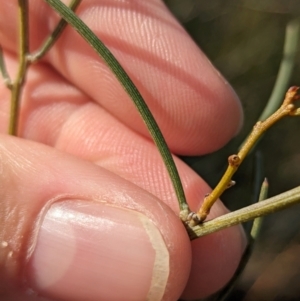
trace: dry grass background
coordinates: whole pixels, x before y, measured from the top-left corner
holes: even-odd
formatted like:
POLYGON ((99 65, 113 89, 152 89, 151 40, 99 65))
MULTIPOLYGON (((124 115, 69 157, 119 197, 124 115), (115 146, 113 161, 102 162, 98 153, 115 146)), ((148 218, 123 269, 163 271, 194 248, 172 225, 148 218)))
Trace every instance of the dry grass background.
MULTIPOLYGON (((247 0, 226 1, 218 0, 164 0, 171 10, 214 64, 233 86, 241 100, 245 115, 245 122, 241 133, 219 152, 198 158, 184 158, 212 187, 217 183, 225 169, 228 155, 236 152, 238 146, 249 132, 261 113, 272 91, 282 56, 283 45, 286 23, 297 14, 300 15, 300 1, 264 0, 265 1, 247 0)), ((300 204, 279 213, 273 214, 265 218, 261 234, 256 244, 250 260, 228 300, 281 300, 300 300, 300 204)), ((269 197, 300 185, 300 118, 286 118, 272 128, 245 162, 234 178, 237 182, 237 186, 226 193, 222 198, 229 208, 234 210, 252 202, 257 198, 257 184, 266 176, 270 182, 269 197)), ((291 85, 300 85, 300 45, 296 60, 291 85)))

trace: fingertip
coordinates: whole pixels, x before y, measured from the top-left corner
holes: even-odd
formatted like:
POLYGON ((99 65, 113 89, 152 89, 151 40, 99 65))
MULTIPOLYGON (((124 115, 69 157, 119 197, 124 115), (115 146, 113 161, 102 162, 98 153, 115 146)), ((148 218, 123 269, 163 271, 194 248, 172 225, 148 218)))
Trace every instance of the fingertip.
POLYGON ((78 200, 64 200, 52 204, 43 219, 32 255, 29 262, 28 275, 28 282, 32 288, 45 296, 65 300, 81 300, 85 299, 96 300, 100 297, 104 300, 121 300, 125 295, 128 300, 161 300, 167 286, 170 270, 170 257, 168 248, 160 232, 153 222, 138 212, 103 203, 89 202, 78 200))
POLYGON ((177 300, 185 286, 189 274, 191 261, 189 240, 185 231, 177 217, 171 212, 166 211, 159 224, 155 217, 150 220, 148 216, 133 210, 103 203, 77 200, 62 200, 51 205, 42 221, 34 249, 27 266, 28 283, 33 290, 44 296, 61 300, 80 300, 84 299, 95 300, 102 298, 106 300, 123 300, 124 296, 126 300, 177 300), (169 223, 173 225, 170 233, 169 223))
MULTIPOLYGON (((237 94, 219 71, 215 68, 211 62, 201 51, 193 41, 189 41, 189 55, 184 59, 182 69, 186 73, 180 83, 175 84, 170 92, 170 96, 178 100, 173 102, 174 106, 174 110, 181 111, 174 116, 181 118, 177 125, 182 127, 178 129, 175 124, 177 138, 170 142, 170 147, 175 153, 187 155, 201 155, 213 152, 223 146, 233 137, 238 133, 242 126, 243 122, 243 112, 241 103, 237 94)), ((186 46, 187 42, 180 44, 186 46)), ((184 47, 180 51, 185 52, 184 47)))

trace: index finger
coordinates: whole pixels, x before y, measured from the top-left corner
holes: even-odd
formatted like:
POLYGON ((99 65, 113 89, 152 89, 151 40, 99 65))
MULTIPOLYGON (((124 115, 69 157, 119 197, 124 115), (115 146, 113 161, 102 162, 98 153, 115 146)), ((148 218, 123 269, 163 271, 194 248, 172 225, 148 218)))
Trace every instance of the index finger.
MULTIPOLYGON (((86 0, 78 7, 77 14, 110 49, 128 73, 145 99, 157 121, 172 151, 179 154, 191 155, 208 153, 224 145, 237 131, 241 123, 241 107, 234 92, 167 9, 161 1, 154 0, 148 1, 96 1, 86 0)), ((128 96, 105 64, 73 29, 68 28, 46 57, 47 61, 60 73, 118 119, 142 135, 149 136, 148 132, 128 96)), ((32 0, 30 4, 31 45, 34 50, 41 44, 44 38, 53 28, 59 18, 50 8, 40 1, 32 0)), ((16 50, 17 22, 11 17, 16 8, 13 3, 1 2, 0 8, 4 16, 0 22, 1 43, 11 50, 16 50)))

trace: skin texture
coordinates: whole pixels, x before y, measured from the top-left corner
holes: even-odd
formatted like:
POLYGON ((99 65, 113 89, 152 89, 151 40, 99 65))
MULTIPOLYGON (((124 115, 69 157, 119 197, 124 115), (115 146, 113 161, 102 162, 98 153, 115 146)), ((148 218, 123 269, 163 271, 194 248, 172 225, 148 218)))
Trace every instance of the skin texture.
MULTIPOLYGON (((124 300, 146 299, 153 300, 177 300, 180 296, 188 301, 210 295, 225 285, 235 271, 245 246, 245 239, 240 227, 233 227, 194 241, 190 243, 184 228, 178 218, 179 208, 169 179, 160 157, 143 123, 127 95, 107 67, 72 29, 67 28, 57 43, 40 63, 31 66, 23 92, 19 128, 19 139, 6 136, 9 114, 9 90, 0 82, 0 128, 2 135, 0 141, 0 194, 1 198, 0 221, 0 300, 83 300, 70 295, 67 287, 75 284, 63 282, 74 274, 59 274, 60 280, 50 285, 43 264, 52 261, 38 254, 47 254, 51 238, 46 226, 55 228, 57 220, 51 215, 56 205, 64 212, 77 203, 80 213, 85 203, 99 224, 104 215, 107 223, 116 216, 119 226, 113 231, 108 229, 94 246, 89 245, 92 238, 81 243, 85 252, 107 245, 114 251, 120 249, 119 241, 124 237, 123 245, 125 250, 145 250, 135 254, 150 254, 140 261, 151 258, 139 272, 133 287, 142 289, 133 296, 129 284, 122 294, 124 300), (147 291, 153 287, 155 277, 165 285, 153 295, 147 295, 147 291), (168 272, 156 272, 155 262, 168 272), (131 241, 132 233, 136 233, 137 240, 131 241), (28 288, 36 293, 28 293, 28 288)), ((131 77, 152 111, 173 153, 191 209, 197 210, 204 196, 210 189, 204 181, 175 155, 201 155, 217 150, 236 134, 242 123, 241 105, 233 91, 170 13, 160 1, 104 1, 85 0, 78 9, 78 14, 111 50, 131 77)), ((7 67, 13 79, 17 68, 17 1, 0 1, 0 42, 4 50, 7 67)), ((30 5, 30 49, 35 51, 59 19, 43 1, 31 0, 30 5)), ((123 279, 114 278, 107 284, 105 293, 82 286, 86 293, 84 300, 122 300, 115 293, 128 277, 127 272, 134 268, 127 258, 120 261, 118 273, 123 279)), ((211 211, 209 218, 223 214, 227 209, 218 201, 211 211)), ((119 252, 110 261, 104 275, 117 274, 110 268, 118 260, 119 252)), ((91 266, 86 273, 95 274, 92 262, 84 262, 82 266, 91 266)), ((83 237, 83 225, 74 236, 83 237)), ((97 282, 101 286, 104 276, 100 274, 97 282)), ((108 261, 99 254, 99 263, 108 261)), ((68 232, 68 223, 63 223, 63 229, 68 232)), ((76 216, 74 230, 79 225, 76 216)), ((70 260, 69 269, 76 263, 70 260)), ((75 262, 80 264, 81 256, 75 262)))

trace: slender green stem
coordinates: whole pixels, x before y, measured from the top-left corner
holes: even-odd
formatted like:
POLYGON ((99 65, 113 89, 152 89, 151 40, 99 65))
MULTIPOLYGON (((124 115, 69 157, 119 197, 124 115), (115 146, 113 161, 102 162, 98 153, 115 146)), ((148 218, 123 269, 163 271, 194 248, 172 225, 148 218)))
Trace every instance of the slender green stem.
MULTIPOLYGON (((295 58, 299 50, 298 48, 298 44, 300 33, 300 18, 298 17, 288 22, 286 28, 284 45, 283 54, 279 69, 275 83, 270 97, 268 101, 266 106, 258 119, 259 120, 265 120, 270 116, 277 110, 280 105, 282 99, 289 85, 291 79, 293 68, 295 64, 295 58)), ((247 138, 246 138, 240 147, 241 149, 245 142, 247 138)))
POLYGON ((53 9, 59 13, 61 17, 67 21, 86 41, 106 63, 115 75, 134 103, 145 123, 161 155, 169 174, 175 190, 181 212, 188 212, 189 211, 181 181, 173 159, 165 140, 156 122, 143 98, 123 68, 110 51, 98 38, 81 19, 78 18, 73 11, 66 6, 59 0, 45 0, 53 9))
POLYGON ((224 215, 214 219, 210 221, 205 222, 192 228, 188 228, 191 240, 197 238, 220 230, 226 228, 245 222, 246 222, 258 217, 267 215, 271 213, 279 211, 296 204, 300 202, 300 186, 298 187, 268 199, 264 201, 259 202, 235 211, 224 215))
POLYGON ((0 71, 4 80, 5 85, 10 89, 12 88, 12 83, 9 75, 7 71, 4 59, 3 52, 1 45, 0 46, 0 71))
POLYGON ((295 58, 298 52, 299 52, 298 43, 300 36, 300 19, 298 16, 287 23, 286 29, 284 45, 282 61, 281 61, 275 84, 272 92, 267 104, 258 120, 264 120, 274 113, 277 110, 281 103, 281 101, 284 96, 285 92, 288 88, 291 79, 292 73, 295 63, 295 58))
POLYGON ((9 127, 9 134, 13 135, 17 135, 19 108, 21 90, 25 79, 26 71, 28 64, 27 56, 29 47, 28 44, 28 0, 18 0, 19 10, 19 34, 20 38, 19 43, 19 65, 17 75, 15 80, 12 85, 11 102, 10 120, 9 127))
MULTIPOLYGON (((254 219, 250 235, 251 235, 254 241, 258 236, 259 235, 263 220, 263 217, 259 217, 254 219)), ((263 200, 267 199, 269 185, 267 179, 265 178, 262 184, 258 202, 265 201, 263 200)))
MULTIPOLYGON (((47 53, 57 40, 60 36, 67 25, 68 23, 63 19, 61 19, 54 30, 38 50, 28 56, 28 58, 31 63, 35 62, 39 60, 47 53)), ((70 7, 74 12, 79 5, 81 1, 82 0, 72 0, 70 4, 69 5, 69 9, 70 7)))

